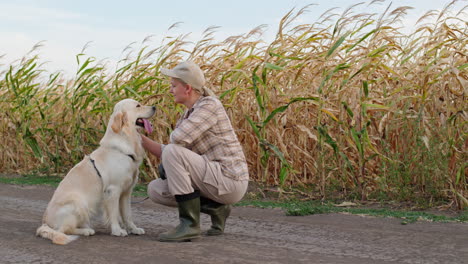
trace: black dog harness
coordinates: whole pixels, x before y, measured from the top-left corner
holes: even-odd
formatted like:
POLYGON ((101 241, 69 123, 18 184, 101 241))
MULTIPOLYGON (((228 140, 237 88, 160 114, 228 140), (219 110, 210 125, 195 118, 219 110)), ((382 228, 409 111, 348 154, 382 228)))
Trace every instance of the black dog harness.
MULTIPOLYGON (((100 178, 102 178, 101 174, 97 167, 96 168, 95 160, 90 157, 90 160, 93 165, 94 169, 96 170, 97 174, 100 178)), ((135 157, 131 154, 127 154, 127 156, 131 158, 134 162, 135 161, 135 157)))
POLYGON ((94 159, 90 158, 90 160, 93 165, 93 166, 97 173, 100 178, 102 178, 102 177, 99 171, 96 166, 95 161, 94 159))

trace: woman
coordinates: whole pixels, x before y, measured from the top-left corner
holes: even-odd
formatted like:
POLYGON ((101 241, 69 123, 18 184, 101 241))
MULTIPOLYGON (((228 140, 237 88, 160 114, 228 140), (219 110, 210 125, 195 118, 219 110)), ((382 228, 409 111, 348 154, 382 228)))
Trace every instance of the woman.
POLYGON ((188 108, 178 121, 174 130, 170 136, 170 144, 164 145, 156 142, 144 136, 142 143, 145 149, 162 160, 162 167, 160 167, 160 178, 153 181, 148 185, 148 195, 154 202, 169 206, 178 206, 180 224, 174 229, 159 235, 159 241, 186 241, 200 236, 200 211, 211 216, 212 226, 205 234, 210 235, 223 235, 226 220, 231 212, 230 204, 240 201, 246 192, 249 178, 247 165, 243 151, 223 106, 210 89, 206 88, 204 75, 199 66, 192 62, 186 61, 179 64, 173 69, 162 69, 161 73, 172 78, 170 92, 174 97, 175 102, 184 105, 188 108))

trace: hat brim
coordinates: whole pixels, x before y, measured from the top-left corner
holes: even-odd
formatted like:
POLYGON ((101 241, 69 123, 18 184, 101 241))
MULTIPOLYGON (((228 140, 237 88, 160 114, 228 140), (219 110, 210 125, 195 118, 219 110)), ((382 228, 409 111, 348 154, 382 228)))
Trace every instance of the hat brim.
POLYGON ((172 70, 164 68, 163 67, 160 71, 162 74, 173 78, 179 78, 181 77, 177 76, 177 74, 172 70))

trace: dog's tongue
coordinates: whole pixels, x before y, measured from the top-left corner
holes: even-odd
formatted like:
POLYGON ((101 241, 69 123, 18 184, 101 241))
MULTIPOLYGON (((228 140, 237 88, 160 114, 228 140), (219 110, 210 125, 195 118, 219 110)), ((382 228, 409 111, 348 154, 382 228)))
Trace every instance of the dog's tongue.
POLYGON ((144 124, 144 128, 148 134, 151 134, 153 130, 152 124, 146 119, 144 119, 142 118, 144 124))

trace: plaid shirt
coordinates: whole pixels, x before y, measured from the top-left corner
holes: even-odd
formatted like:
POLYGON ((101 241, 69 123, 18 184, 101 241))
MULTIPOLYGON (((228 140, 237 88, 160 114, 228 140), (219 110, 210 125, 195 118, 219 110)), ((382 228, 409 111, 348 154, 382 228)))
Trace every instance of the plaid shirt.
POLYGON ((235 180, 248 180, 249 178, 247 165, 244 153, 228 117, 222 104, 217 98, 210 96, 202 97, 195 103, 191 109, 186 110, 182 116, 178 121, 175 129, 170 136, 170 142, 184 147, 198 154, 203 156, 210 161, 219 162, 222 172, 225 176, 235 180))

